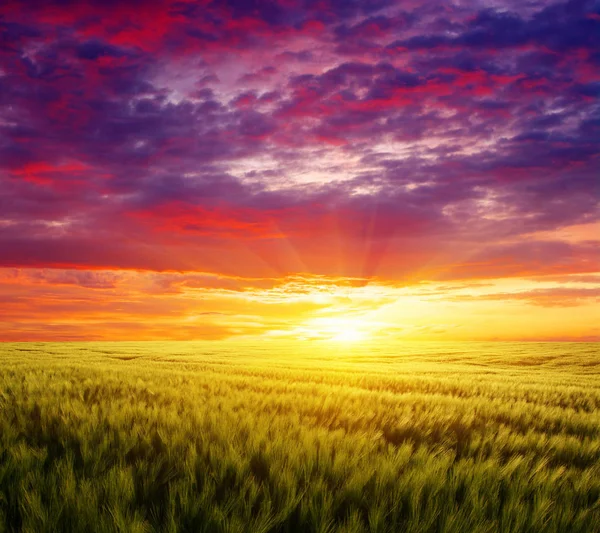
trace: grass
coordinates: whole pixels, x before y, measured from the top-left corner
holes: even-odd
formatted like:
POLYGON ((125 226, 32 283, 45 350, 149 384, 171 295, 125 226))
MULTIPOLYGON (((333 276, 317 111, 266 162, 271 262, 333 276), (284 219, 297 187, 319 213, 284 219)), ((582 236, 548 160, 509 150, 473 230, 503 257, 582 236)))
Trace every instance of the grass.
POLYGON ((410 344, 359 349, 317 345, 151 343, 0 344, 0 532, 265 532, 407 532, 503 532, 592 533, 600 530, 600 355, 595 344, 410 344))

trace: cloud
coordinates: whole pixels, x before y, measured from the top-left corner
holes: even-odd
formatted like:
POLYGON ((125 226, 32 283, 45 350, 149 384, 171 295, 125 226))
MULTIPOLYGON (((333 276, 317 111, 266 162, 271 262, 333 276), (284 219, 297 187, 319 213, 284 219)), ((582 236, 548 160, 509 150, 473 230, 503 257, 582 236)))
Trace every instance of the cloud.
POLYGON ((504 302, 514 300, 524 301, 531 305, 547 307, 573 307, 587 303, 600 302, 600 288, 560 288, 542 289, 538 289, 520 292, 487 294, 482 296, 459 296, 451 297, 456 301, 469 301, 496 300, 504 302))

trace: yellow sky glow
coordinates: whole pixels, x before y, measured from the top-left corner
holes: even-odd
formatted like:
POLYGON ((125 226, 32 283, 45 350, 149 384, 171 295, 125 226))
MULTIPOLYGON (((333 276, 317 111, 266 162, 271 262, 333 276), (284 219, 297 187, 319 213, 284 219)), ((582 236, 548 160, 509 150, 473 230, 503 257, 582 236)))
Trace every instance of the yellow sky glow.
POLYGON ((600 337, 600 273, 573 275, 442 282, 394 282, 301 275, 278 278, 238 278, 199 273, 164 273, 133 271, 98 271, 81 273, 54 269, 0 269, 0 299, 4 302, 0 325, 4 341, 26 337, 33 340, 74 339, 82 332, 91 339, 165 339, 277 338, 351 343, 384 340, 485 340, 594 339, 600 337))

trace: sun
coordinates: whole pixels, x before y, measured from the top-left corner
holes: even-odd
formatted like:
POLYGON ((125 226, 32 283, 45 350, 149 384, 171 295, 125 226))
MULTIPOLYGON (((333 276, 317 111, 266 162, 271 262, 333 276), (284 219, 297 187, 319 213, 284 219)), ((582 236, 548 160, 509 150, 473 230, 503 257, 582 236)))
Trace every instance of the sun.
POLYGON ((365 321, 355 317, 327 316, 329 317, 318 317, 306 322, 302 327, 302 331, 312 338, 324 341, 350 344, 364 341, 368 336, 369 331, 368 326, 365 321))
POLYGON ((369 320, 364 316, 342 316, 339 315, 335 316, 321 316, 313 317, 299 324, 286 332, 299 340, 306 341, 304 340, 318 341, 326 343, 336 343, 349 345, 357 343, 369 342, 370 337, 377 331, 377 324, 369 320))
POLYGON ((331 337, 330 340, 338 342, 347 343, 352 343, 359 342, 365 339, 366 335, 365 333, 357 330, 349 329, 343 329, 331 337))

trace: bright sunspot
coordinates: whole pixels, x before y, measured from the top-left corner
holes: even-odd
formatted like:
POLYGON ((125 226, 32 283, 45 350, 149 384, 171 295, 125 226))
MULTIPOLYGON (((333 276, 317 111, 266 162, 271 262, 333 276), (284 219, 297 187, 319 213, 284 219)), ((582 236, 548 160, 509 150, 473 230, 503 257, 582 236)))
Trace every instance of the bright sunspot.
POLYGON ((367 323, 364 319, 352 318, 328 317, 318 317, 310 320, 302 327, 297 331, 304 337, 318 340, 339 342, 344 343, 355 343, 365 340, 368 336, 369 332, 367 323))
POLYGON ((334 341, 348 343, 352 343, 361 341, 365 339, 366 335, 364 332, 353 330, 347 329, 349 330, 343 330, 331 337, 331 340, 334 341))

